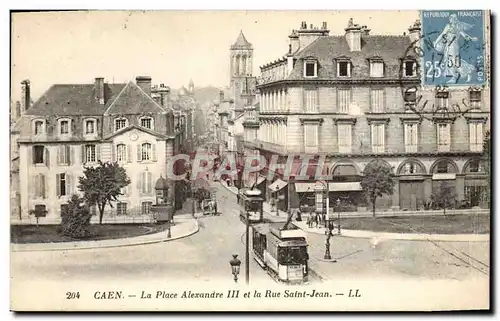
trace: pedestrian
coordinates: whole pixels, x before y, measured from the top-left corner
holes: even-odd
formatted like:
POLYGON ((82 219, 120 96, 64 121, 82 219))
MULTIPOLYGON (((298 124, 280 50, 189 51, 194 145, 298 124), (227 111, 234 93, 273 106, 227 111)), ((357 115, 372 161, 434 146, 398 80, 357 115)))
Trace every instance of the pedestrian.
POLYGON ((311 228, 313 224, 315 224, 317 228, 318 224, 318 219, 317 214, 314 210, 311 214, 312 219, 311 226, 311 228))

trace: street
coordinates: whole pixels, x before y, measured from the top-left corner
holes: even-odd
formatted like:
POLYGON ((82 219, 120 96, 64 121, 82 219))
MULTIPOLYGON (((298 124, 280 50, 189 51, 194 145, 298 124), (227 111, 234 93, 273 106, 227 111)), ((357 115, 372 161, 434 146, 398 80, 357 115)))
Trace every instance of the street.
MULTIPOLYGON (((238 254, 242 262, 239 280, 243 283, 245 275, 245 255, 244 236, 245 226, 239 220, 239 210, 235 195, 217 183, 213 183, 217 188, 218 208, 222 215, 199 217, 200 231, 187 238, 162 243, 125 247, 67 251, 11 252, 11 277, 16 278, 34 277, 38 280, 76 281, 115 280, 160 280, 164 281, 197 280, 204 282, 223 280, 232 280, 231 269, 229 263, 233 253, 238 254)), ((349 238, 334 236, 331 240, 331 256, 337 259, 336 263, 323 261, 325 246, 325 236, 309 233, 308 237, 311 268, 325 279, 360 277, 374 278, 381 277, 463 280, 469 278, 488 278, 489 254, 489 242, 447 242, 405 241, 349 238)), ((252 258, 250 264, 250 281, 274 282, 252 258)), ((319 282, 312 276, 310 283, 319 282)))

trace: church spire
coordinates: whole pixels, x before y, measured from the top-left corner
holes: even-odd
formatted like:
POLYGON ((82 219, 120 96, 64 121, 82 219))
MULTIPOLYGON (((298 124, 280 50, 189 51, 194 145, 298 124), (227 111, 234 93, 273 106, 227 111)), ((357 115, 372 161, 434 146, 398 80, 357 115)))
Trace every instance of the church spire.
POLYGON ((241 48, 246 49, 248 49, 252 48, 252 44, 248 42, 243 33, 241 29, 240 32, 240 33, 236 41, 231 47, 233 49, 241 48))

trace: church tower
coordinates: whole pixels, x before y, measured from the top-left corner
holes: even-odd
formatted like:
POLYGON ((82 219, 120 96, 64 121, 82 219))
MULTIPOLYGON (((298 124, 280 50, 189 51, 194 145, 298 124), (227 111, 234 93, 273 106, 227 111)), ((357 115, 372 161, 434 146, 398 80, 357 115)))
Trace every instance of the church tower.
POLYGON ((230 48, 230 90, 235 102, 235 111, 243 111, 245 105, 248 104, 249 95, 252 95, 255 87, 255 77, 252 76, 253 62, 253 46, 247 40, 241 30, 240 33, 235 43, 230 48))
POLYGON ((194 93, 194 83, 192 79, 190 79, 188 87, 188 91, 190 95, 193 95, 194 93))

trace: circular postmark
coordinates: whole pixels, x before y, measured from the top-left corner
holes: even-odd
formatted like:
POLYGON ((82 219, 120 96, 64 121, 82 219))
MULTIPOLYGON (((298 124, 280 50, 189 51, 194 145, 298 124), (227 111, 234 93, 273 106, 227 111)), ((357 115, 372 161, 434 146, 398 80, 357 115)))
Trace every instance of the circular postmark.
MULTIPOLYGON (((484 44, 479 45, 475 43, 478 39, 463 32, 459 32, 450 27, 455 23, 456 16, 451 13, 449 24, 439 30, 435 30, 419 32, 418 36, 413 38, 400 59, 399 78, 401 93, 404 100, 406 111, 415 113, 422 119, 434 120, 437 116, 453 120, 464 115, 476 107, 472 106, 466 98, 448 105, 448 98, 452 89, 464 90, 468 86, 469 91, 480 91, 482 86, 473 83, 484 82, 485 74, 485 67, 484 54, 478 55, 474 64, 471 60, 473 55, 469 54, 468 50, 474 50, 474 52, 484 52, 484 44), (458 33, 462 37, 460 41, 454 36, 458 33), (430 95, 422 95, 425 91, 434 93, 430 95), (476 81, 471 81, 473 73, 476 81)), ((420 21, 417 21, 413 27, 418 31, 422 30, 420 21)))

